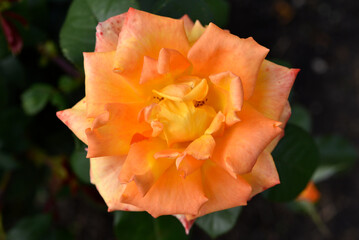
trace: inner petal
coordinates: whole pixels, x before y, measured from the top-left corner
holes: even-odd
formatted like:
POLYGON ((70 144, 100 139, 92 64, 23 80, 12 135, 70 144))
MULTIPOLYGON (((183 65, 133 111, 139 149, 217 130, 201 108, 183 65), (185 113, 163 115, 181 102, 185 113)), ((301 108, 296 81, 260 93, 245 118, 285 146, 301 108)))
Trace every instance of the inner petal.
POLYGON ((173 84, 171 84, 165 87, 158 91, 157 90, 153 90, 153 92, 161 97, 175 101, 200 101, 204 99, 207 95, 208 91, 208 87, 207 80, 205 79, 200 80, 196 79, 189 79, 186 81, 181 81, 177 83, 173 84))
POLYGON ((209 126, 216 114, 213 108, 206 105, 199 107, 195 107, 192 101, 181 102, 165 99, 158 104, 159 108, 155 108, 158 112, 152 115, 157 119, 152 119, 158 121, 163 124, 163 133, 159 136, 162 136, 167 142, 170 145, 177 142, 184 142, 191 141, 198 138, 203 135, 205 131, 209 126))

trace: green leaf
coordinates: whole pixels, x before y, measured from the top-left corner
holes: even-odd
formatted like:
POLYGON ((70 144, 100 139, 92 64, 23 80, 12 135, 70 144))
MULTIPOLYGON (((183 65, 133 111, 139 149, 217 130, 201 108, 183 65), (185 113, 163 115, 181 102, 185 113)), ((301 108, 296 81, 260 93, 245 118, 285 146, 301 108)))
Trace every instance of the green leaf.
POLYGON ((43 238, 48 232, 51 225, 51 217, 48 215, 41 214, 43 215, 39 215, 22 219, 11 229, 10 230, 7 235, 7 240, 34 240, 43 239, 43 238))
POLYGON ((22 94, 21 98, 24 111, 29 115, 34 115, 42 110, 46 105, 50 98, 53 91, 52 87, 50 86, 51 85, 38 83, 33 85, 22 94))
POLYGON ((337 173, 347 169, 354 164, 356 159, 358 159, 358 153, 353 145, 347 140, 342 137, 335 135, 331 135, 327 136, 320 136, 315 139, 319 149, 320 155, 320 164, 313 177, 314 182, 318 182, 326 179, 337 173))
POLYGON ((105 1, 91 0, 74 0, 71 5, 64 23, 60 32, 60 44, 64 55, 72 62, 76 65, 82 68, 83 60, 82 52, 93 52, 95 45, 95 29, 98 23, 116 15, 126 12, 129 7, 139 8, 136 0, 109 0, 105 1))
POLYGON ((270 189, 266 192, 266 196, 270 199, 276 201, 289 201, 295 199, 305 187, 313 174, 319 162, 319 154, 318 149, 314 140, 306 131, 301 128, 291 124, 287 124, 285 131, 285 136, 279 143, 273 152, 273 158, 276 164, 281 183, 278 185, 270 189))
POLYGON ((171 216, 162 216, 155 219, 148 214, 144 212, 128 212, 119 211, 115 212, 114 225, 114 229, 117 239, 145 240, 184 240, 188 238, 183 227, 180 223, 175 217, 171 216))
POLYGON ((78 81, 68 76, 64 75, 60 77, 58 82, 58 86, 60 90, 66 93, 70 93, 79 87, 80 87, 82 82, 80 81, 78 81))
POLYGON ((90 176, 89 174, 90 170, 90 166, 89 159, 86 158, 87 153, 85 149, 85 145, 79 142, 81 141, 77 140, 76 141, 76 146, 75 150, 72 154, 70 160, 70 164, 72 169, 76 175, 82 182, 86 183, 90 183, 90 176))
POLYGON ((51 104, 56 107, 57 107, 58 110, 61 110, 66 108, 67 106, 65 98, 57 91, 54 91, 51 97, 51 104))
POLYGON ((296 125, 304 129, 309 132, 311 131, 311 126, 312 122, 310 114, 308 110, 302 106, 298 104, 294 104, 291 108, 292 108, 292 113, 290 118, 288 122, 296 125))
POLYGON ((242 209, 242 207, 236 207, 234 208, 228 209, 208 214, 197 219, 195 223, 201 228, 210 236, 214 238, 227 232, 234 227, 235 224, 242 209))
POLYGON ((229 14, 230 6, 227 0, 205 0, 206 4, 207 3, 213 14, 213 20, 215 24, 222 27, 227 25, 229 18, 229 14))

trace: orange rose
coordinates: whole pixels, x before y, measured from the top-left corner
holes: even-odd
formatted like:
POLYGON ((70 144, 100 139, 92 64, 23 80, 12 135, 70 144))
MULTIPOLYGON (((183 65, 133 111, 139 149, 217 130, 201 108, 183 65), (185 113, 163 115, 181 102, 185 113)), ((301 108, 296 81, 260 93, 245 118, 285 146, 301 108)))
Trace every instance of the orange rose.
POLYGON ((290 108, 287 99, 298 70, 286 68, 264 60, 269 50, 255 42, 252 38, 241 39, 211 23, 204 28, 197 20, 194 24, 186 15, 181 19, 173 19, 154 15, 133 9, 125 13, 111 18, 97 25, 95 52, 84 54, 86 97, 70 109, 58 112, 57 116, 87 145, 91 166, 91 178, 110 210, 148 211, 154 217, 171 214, 176 215, 188 228, 195 218, 212 212, 247 204, 248 200, 256 194, 279 183, 278 174, 271 155, 272 150, 283 133, 283 127, 290 115, 290 108))

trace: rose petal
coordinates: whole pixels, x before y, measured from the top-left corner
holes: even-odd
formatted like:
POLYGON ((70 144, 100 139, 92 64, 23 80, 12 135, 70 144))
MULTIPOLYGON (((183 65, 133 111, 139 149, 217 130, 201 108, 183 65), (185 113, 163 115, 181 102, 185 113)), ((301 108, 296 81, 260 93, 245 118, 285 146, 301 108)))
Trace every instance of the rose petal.
POLYGON ((226 119, 224 115, 220 110, 212 121, 209 127, 206 129, 205 134, 210 134, 213 136, 222 136, 224 132, 224 128, 225 126, 224 124, 226 119))
POLYGON ((146 84, 143 88, 153 89, 157 89, 165 86, 170 83, 179 75, 186 71, 191 65, 187 59, 179 52, 175 50, 171 49, 162 48, 159 53, 158 60, 147 56, 144 57, 143 65, 141 74, 140 79, 140 84, 146 84))
POLYGON ((188 35, 188 39, 191 45, 195 43, 202 35, 205 31, 206 28, 201 25, 200 21, 196 20, 196 21, 189 34, 188 35))
POLYGON ((150 140, 144 140, 140 142, 131 145, 131 146, 122 170, 119 176, 120 181, 123 183, 128 183, 134 179, 138 188, 142 195, 145 195, 150 188, 169 166, 174 163, 174 160, 166 158, 158 159, 154 158, 155 153, 164 149, 168 146, 165 141, 158 139, 152 139, 150 140))
MULTIPOLYGON (((283 123, 279 126, 283 129, 285 129, 286 124, 288 121, 291 115, 291 108, 289 102, 287 101, 285 105, 282 113, 279 119, 280 123, 281 122, 283 123)), ((268 152, 272 152, 277 145, 280 140, 284 135, 284 132, 281 133, 283 134, 281 134, 274 139, 267 147, 266 149, 268 152)))
POLYGON ((134 104, 112 104, 107 104, 105 109, 107 110, 106 112, 96 118, 91 129, 90 127, 86 131, 88 142, 88 158, 106 156, 120 155, 127 154, 130 147, 131 140, 136 133, 141 133, 150 130, 150 126, 144 122, 140 123, 136 121, 138 113, 142 107, 142 105, 133 103, 134 104))
POLYGON ((160 51, 163 48, 173 49, 179 51, 182 55, 186 56, 189 48, 189 43, 185 32, 183 20, 179 20, 155 15, 131 8, 127 11, 127 18, 124 24, 121 32, 119 36, 119 40, 114 65, 115 70, 124 75, 129 75, 136 76, 136 72, 140 72, 142 66, 144 55, 156 59, 157 59, 160 51))
POLYGON ((96 30, 96 44, 95 51, 98 52, 104 52, 115 51, 117 47, 119 33, 120 33, 123 25, 126 18, 127 13, 124 13, 110 18, 103 22, 101 22, 97 25, 96 30))
POLYGON ((147 56, 145 56, 143 61, 143 65, 139 83, 142 85, 143 84, 149 83, 156 84, 160 83, 163 77, 163 75, 159 73, 158 72, 158 67, 157 69, 158 63, 158 61, 157 60, 147 56))
POLYGON ((194 24, 193 22, 187 14, 184 15, 180 18, 183 20, 184 24, 185 31, 187 35, 187 37, 190 33, 192 29, 194 24))
POLYGON ((280 182, 277 170, 271 154, 267 151, 266 150, 261 153, 252 170, 250 173, 243 175, 244 178, 249 182, 252 187, 252 192, 250 197, 252 198, 255 195, 267 189, 280 183, 280 182))
POLYGON ((59 119, 66 125, 71 129, 78 138, 86 144, 87 144, 87 137, 85 133, 85 130, 90 127, 91 127, 93 120, 93 118, 87 118, 86 113, 86 100, 84 97, 83 99, 79 101, 76 105, 69 109, 64 110, 62 111, 58 111, 56 114, 59 119))
POLYGON ((215 109, 222 111, 226 116, 226 125, 230 126, 241 120, 237 116, 237 112, 241 110, 243 103, 243 96, 244 98, 242 83, 239 77, 230 72, 224 72, 208 76, 213 84, 209 92, 208 99, 208 104, 215 107, 215 109))
POLYGON ((145 209, 154 217, 157 217, 161 215, 178 214, 187 214, 196 215, 200 207, 207 199, 204 195, 202 185, 201 175, 199 171, 192 174, 185 178, 180 177, 174 164, 160 177, 143 198, 141 196, 133 182, 129 183, 127 188, 122 196, 121 201, 124 203, 128 203, 139 207, 145 209))
POLYGON ((189 146, 185 149, 184 153, 188 154, 199 160, 205 160, 211 157, 216 144, 214 138, 210 135, 202 135, 202 136, 196 139, 188 145, 189 146))
POLYGON ((158 71, 161 75, 162 74, 172 73, 173 75, 184 72, 187 68, 188 69, 191 65, 187 59, 178 51, 173 49, 162 48, 159 53, 158 62, 158 71))
POLYGON ((252 38, 242 39, 227 32, 210 23, 201 37, 197 41, 190 50, 187 55, 193 66, 193 74, 203 77, 222 72, 230 71, 241 78, 244 91, 244 100, 248 99, 252 94, 254 89, 259 69, 264 59, 268 52, 268 49, 256 43, 252 38))
POLYGON ((174 215, 181 223, 183 226, 187 235, 189 234, 189 232, 195 221, 194 219, 192 220, 188 220, 186 217, 186 215, 178 214, 176 215, 174 215))
POLYGON ((248 101, 259 111, 265 115, 265 116, 275 120, 279 120, 285 106, 295 79, 300 69, 290 69, 276 64, 266 60, 262 64, 259 72, 258 79, 253 95, 248 101))
POLYGON ((230 173, 233 174, 244 174, 251 171, 259 156, 271 141, 282 132, 282 128, 278 127, 280 123, 265 117, 248 104, 244 104, 241 112, 238 114, 241 121, 237 123, 225 131, 223 137, 216 138, 216 146, 214 151, 212 160, 216 162, 230 173))
POLYGON ((219 211, 225 209, 243 205, 246 205, 248 199, 251 192, 251 187, 242 177, 238 176, 237 179, 234 178, 219 166, 210 161, 208 161, 201 167, 203 183, 205 194, 208 200, 200 209, 199 213, 192 218, 196 218, 212 212, 219 211))
POLYGON ((121 196, 125 189, 127 185, 119 183, 118 176, 121 170, 123 163, 125 159, 125 156, 113 156, 109 157, 95 158, 90 159, 90 170, 91 182, 96 185, 97 188, 107 205, 110 211, 118 210, 131 211, 144 211, 137 207, 130 204, 122 203, 120 201, 121 196))
POLYGON ((165 99, 161 101, 158 105, 160 106, 160 111, 155 115, 157 120, 163 124, 163 131, 164 137, 169 145, 178 142, 184 142, 193 140, 199 137, 203 134, 210 124, 212 120, 215 115, 215 111, 209 106, 195 107, 192 102, 176 102, 165 99))
POLYGON ((197 170, 202 166, 205 161, 203 160, 199 160, 188 154, 183 154, 185 155, 182 155, 176 159, 176 166, 181 177, 185 178, 186 177, 191 174, 197 170))
POLYGON ((85 81, 87 105, 87 117, 95 117, 104 112, 104 108, 105 104, 118 102, 122 103, 127 102, 137 102, 142 99, 140 90, 139 90, 126 79, 118 74, 114 73, 112 70, 115 52, 97 52, 93 53, 84 53, 84 65, 86 78, 85 81))

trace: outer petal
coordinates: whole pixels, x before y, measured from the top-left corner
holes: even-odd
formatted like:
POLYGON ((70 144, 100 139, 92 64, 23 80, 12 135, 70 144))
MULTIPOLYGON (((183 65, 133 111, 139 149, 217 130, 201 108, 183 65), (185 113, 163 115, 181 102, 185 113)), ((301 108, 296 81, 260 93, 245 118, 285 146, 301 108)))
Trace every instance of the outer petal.
POLYGON ((191 220, 187 220, 186 215, 178 214, 176 215, 174 215, 181 223, 183 226, 187 235, 188 235, 191 228, 195 221, 195 219, 191 220))
POLYGON ((122 170, 119 176, 120 182, 127 183, 133 180, 135 181, 138 189, 142 195, 145 195, 155 182, 167 169, 170 165, 174 163, 173 159, 166 158, 156 159, 154 157, 155 153, 164 149, 168 146, 165 141, 158 139, 153 139, 151 140, 144 140, 140 142, 136 143, 131 146, 122 170))
POLYGON ((199 213, 194 218, 213 212, 242 205, 246 205, 250 195, 251 191, 251 186, 242 178, 239 175, 237 179, 234 178, 223 169, 219 166, 208 160, 202 167, 202 178, 205 194, 208 200, 200 209, 199 213))
POLYGON ((164 173, 152 187, 146 195, 142 198, 132 181, 130 184, 131 188, 126 189, 122 197, 121 202, 128 203, 144 209, 150 213, 153 217, 157 217, 161 215, 178 214, 185 214, 196 215, 200 207, 207 199, 204 194, 202 186, 201 175, 199 171, 192 174, 185 178, 180 177, 176 169, 175 164, 164 173))
POLYGON ((184 21, 184 25, 185 31, 187 35, 187 37, 190 33, 192 29, 194 24, 193 22, 187 14, 184 15, 180 18, 184 21))
POLYGON ((242 176, 251 184, 252 188, 252 192, 251 197, 267 189, 280 183, 280 182, 277 170, 275 164, 271 155, 268 151, 264 150, 260 155, 258 159, 251 172, 242 176))
POLYGON ((186 56, 189 48, 189 43, 185 32, 183 20, 172 19, 155 15, 130 8, 127 13, 127 17, 119 37, 119 41, 116 54, 116 59, 114 65, 115 70, 125 75, 128 74, 132 75, 136 72, 140 72, 142 65, 144 56, 152 57, 152 58, 157 59, 159 52, 162 48, 167 48, 179 51, 182 55, 186 56))
POLYGON ((136 133, 141 133, 150 130, 150 126, 144 122, 140 123, 136 121, 139 112, 142 106, 138 104, 107 104, 106 107, 107 112, 97 117, 91 129, 90 128, 86 130, 88 141, 88 157, 90 158, 94 157, 122 155, 127 154, 130 147, 131 140, 136 133))
POLYGON ((86 144, 87 144, 87 137, 85 133, 85 130, 91 126, 93 121, 93 119, 91 118, 87 118, 86 113, 86 99, 84 98, 78 102, 75 106, 70 109, 67 109, 62 111, 58 111, 56 114, 59 119, 71 129, 78 138, 86 144))
MULTIPOLYGON (((289 102, 287 101, 285 105, 282 113, 279 119, 280 123, 281 121, 282 123, 280 127, 283 129, 285 128, 286 124, 288 121, 291 115, 291 108, 289 102)), ((280 140, 284 135, 284 130, 281 134, 274 139, 267 147, 266 149, 268 152, 272 152, 280 140)))
POLYGON ((276 64, 269 61, 265 60, 262 65, 259 72, 258 79, 253 95, 248 101, 259 111, 265 115, 265 116, 278 121, 287 102, 291 88, 298 73, 300 69, 290 69, 276 64))
POLYGON ((119 33, 120 33, 124 22, 126 18, 127 13, 124 13, 110 18, 103 22, 101 22, 97 25, 96 30, 96 44, 95 51, 98 52, 102 52, 115 51, 117 47, 119 33))
POLYGON ((188 59, 193 63, 193 74, 202 76, 203 77, 222 72, 230 71, 241 78, 244 90, 244 98, 247 99, 252 95, 260 66, 268 52, 268 49, 258 44, 251 38, 241 39, 219 28, 211 22, 201 37, 196 42, 188 53, 188 59))
POLYGON ((95 117, 104 112, 104 106, 108 103, 115 103, 138 102, 142 97, 140 91, 133 86, 123 77, 113 72, 113 63, 115 52, 103 52, 101 53, 98 52, 94 53, 84 53, 84 63, 86 79, 85 79, 87 106, 87 117, 95 117))
POLYGON ((192 44, 194 44, 201 36, 204 32, 206 28, 202 26, 202 25, 197 19, 193 27, 188 35, 189 42, 192 44))
POLYGON ((238 115, 241 120, 226 131, 222 137, 216 139, 216 147, 213 154, 213 160, 228 171, 229 173, 240 174, 244 174, 251 171, 259 156, 271 141, 282 132, 282 128, 278 127, 280 123, 265 117, 248 104, 244 104, 242 110, 238 115))
POLYGON ((120 172, 124 161, 126 156, 114 156, 112 157, 94 158, 90 159, 90 168, 91 182, 96 185, 97 188, 107 205, 110 211, 118 210, 133 211, 143 211, 139 208, 129 204, 121 203, 120 200, 122 194, 126 188, 126 184, 121 184, 118 178, 120 172))

